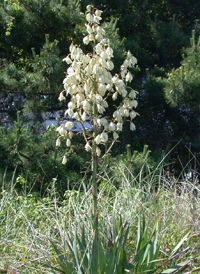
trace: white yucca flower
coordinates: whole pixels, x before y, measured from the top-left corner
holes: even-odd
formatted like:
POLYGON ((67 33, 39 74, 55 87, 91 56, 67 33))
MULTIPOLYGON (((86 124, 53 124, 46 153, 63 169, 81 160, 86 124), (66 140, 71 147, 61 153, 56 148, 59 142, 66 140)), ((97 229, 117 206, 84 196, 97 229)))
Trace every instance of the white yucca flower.
POLYGON ((116 140, 120 137, 119 136, 114 130, 113 135, 113 139, 116 140))
POLYGON ((71 140, 68 138, 66 141, 66 146, 69 147, 71 146, 71 140))
POLYGON ((60 138, 57 138, 56 142, 56 146, 60 147, 61 143, 60 138))
POLYGON ((64 137, 67 136, 67 132, 65 128, 64 129, 64 125, 59 125, 61 126, 57 127, 56 131, 58 131, 60 135, 64 137))
POLYGON ((108 140, 108 134, 106 132, 102 132, 100 136, 100 139, 102 143, 106 143, 108 140))
POLYGON ((135 125, 132 121, 130 124, 130 129, 131 131, 135 131, 136 129, 135 125))
POLYGON ((65 95, 64 97, 63 92, 61 92, 58 99, 60 100, 58 101, 61 101, 66 100, 65 95))
POLYGON ((88 152, 90 152, 92 149, 88 142, 87 142, 85 146, 85 150, 88 152))
POLYGON ((96 149, 96 153, 98 157, 100 156, 101 152, 100 148, 98 146, 96 149))
POLYGON ((94 140, 98 146, 99 143, 100 145, 101 139, 101 135, 97 135, 94 140))
POLYGON ((112 121, 109 125, 109 130, 111 131, 115 131, 115 128, 116 126, 112 121))
POLYGON ((62 163, 64 166, 67 162, 67 158, 65 154, 62 159, 62 163))
POLYGON ((65 125, 65 128, 66 126, 68 130, 71 130, 74 126, 73 122, 67 121, 65 125))

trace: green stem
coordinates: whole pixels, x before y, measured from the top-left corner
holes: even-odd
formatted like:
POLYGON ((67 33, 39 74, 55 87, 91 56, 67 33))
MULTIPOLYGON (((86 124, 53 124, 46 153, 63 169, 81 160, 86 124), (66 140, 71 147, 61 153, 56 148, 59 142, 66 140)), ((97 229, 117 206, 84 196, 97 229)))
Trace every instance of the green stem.
POLYGON ((96 118, 97 116, 97 106, 95 103, 93 106, 93 135, 92 154, 92 193, 93 197, 92 208, 93 228, 93 229, 96 239, 98 239, 98 218, 97 201, 97 159, 96 150, 97 146, 94 140, 96 136, 97 132, 96 118))

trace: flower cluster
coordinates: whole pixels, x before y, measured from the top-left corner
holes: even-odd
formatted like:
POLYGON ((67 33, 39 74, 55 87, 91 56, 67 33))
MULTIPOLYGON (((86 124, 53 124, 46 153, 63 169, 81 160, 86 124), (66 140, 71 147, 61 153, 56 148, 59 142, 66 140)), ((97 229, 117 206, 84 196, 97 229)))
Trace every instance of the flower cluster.
MULTIPOLYGON (((102 11, 97 9, 95 11, 92 5, 87 5, 86 25, 87 34, 83 39, 83 44, 93 43, 93 53, 84 54, 83 50, 78 45, 70 44, 70 54, 64 59, 70 67, 67 70, 66 77, 63 82, 65 90, 60 93, 59 98, 60 101, 65 100, 68 95, 72 96, 65 113, 83 124, 86 120, 87 116, 91 117, 92 122, 96 124, 99 128, 102 128, 102 132, 96 133, 93 137, 97 145, 106 143, 108 140, 108 135, 111 131, 113 140, 119 139, 119 132, 123 130, 123 122, 128 118, 130 121, 130 129, 135 131, 135 126, 132 121, 137 115, 134 109, 137 107, 137 102, 135 99, 137 92, 127 85, 132 81, 133 77, 128 68, 135 66, 137 62, 136 58, 128 51, 127 57, 122 65, 120 74, 111 75, 114 65, 112 61, 113 53, 113 49, 111 48, 109 39, 105 37, 105 31, 100 25, 101 15, 102 11), (114 101, 121 96, 121 103, 114 112, 110 120, 103 116, 108 106, 107 99, 110 95, 114 101), (94 106, 96 110, 94 113, 94 106)), ((73 123, 68 121, 65 126, 61 125, 57 129, 60 135, 56 143, 59 146, 59 141, 62 136, 67 139, 67 146, 71 145, 70 140, 72 136, 71 131, 73 123)), ((85 136, 86 140, 85 151, 92 151, 91 144, 85 136)), ((97 146, 96 151, 98 157, 101 152, 99 147, 97 146)), ((66 162, 65 157, 62 162, 66 162)))

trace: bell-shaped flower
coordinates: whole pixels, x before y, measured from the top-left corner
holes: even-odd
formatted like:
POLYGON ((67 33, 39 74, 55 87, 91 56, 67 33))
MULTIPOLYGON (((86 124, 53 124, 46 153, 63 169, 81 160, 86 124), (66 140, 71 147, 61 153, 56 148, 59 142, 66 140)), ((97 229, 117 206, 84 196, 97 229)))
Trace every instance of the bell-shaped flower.
POLYGON ((126 76, 126 80, 127 82, 131 82, 133 78, 132 74, 129 72, 128 72, 126 76))
POLYGON ((67 158, 65 154, 62 159, 62 163, 64 166, 67 162, 67 158))
POLYGON ((88 152, 90 152, 92 149, 88 142, 87 142, 85 146, 85 150, 88 152))
POLYGON ((114 130, 113 135, 113 139, 116 140, 120 137, 119 136, 114 130))
POLYGON ((125 117, 129 117, 129 110, 125 108, 124 107, 123 114, 125 117))
POLYGON ((109 59, 108 58, 108 56, 106 52, 104 51, 102 51, 100 55, 101 58, 105 60, 109 59))
POLYGON ((89 75, 93 74, 92 73, 92 68, 90 64, 89 65, 85 67, 85 72, 89 75))
POLYGON ((98 146, 96 149, 96 153, 98 157, 100 156, 101 152, 100 148, 98 146))
POLYGON ((66 57, 61 61, 66 61, 68 63, 66 64, 71 64, 72 62, 72 61, 68 55, 67 57, 66 57))
POLYGON ((101 139, 101 135, 97 135, 94 140, 98 146, 99 143, 100 145, 101 139))
POLYGON ((63 92, 61 92, 58 99, 60 101, 66 100, 65 95, 64 97, 63 92))
POLYGON ((99 70, 99 66, 96 64, 93 66, 93 70, 92 71, 94 75, 98 74, 99 70))
POLYGON ((80 120, 78 112, 75 112, 73 116, 73 118, 75 118, 78 122, 80 120))
POLYGON ((83 114, 81 116, 82 121, 86 121, 86 113, 84 111, 83 114))
POLYGON ((74 111, 72 109, 68 109, 65 111, 65 115, 67 115, 67 114, 72 117, 74 116, 74 111))
POLYGON ((71 130, 74 126, 73 122, 69 121, 67 121, 65 125, 65 128, 66 126, 68 130, 71 130))
POLYGON ((85 100, 82 102, 84 111, 87 113, 91 110, 91 106, 89 102, 86 100, 85 100))
POLYGON ((102 43, 98 43, 95 47, 95 49, 96 53, 100 55, 103 50, 103 48, 101 44, 102 43))
POLYGON ((106 89, 106 85, 105 85, 101 83, 98 85, 98 90, 99 94, 103 97, 105 96, 106 89))
POLYGON ((114 77, 112 77, 112 80, 111 80, 114 85, 118 79, 118 75, 116 73, 114 77))
POLYGON ((94 34, 90 33, 89 36, 89 41, 94 41, 95 39, 94 38, 94 34))
POLYGON ((75 105, 71 100, 68 104, 68 108, 73 110, 76 106, 75 105))
POLYGON ((88 33, 91 34, 93 31, 90 25, 86 24, 86 28, 88 33))
POLYGON ((136 129, 136 127, 134 123, 132 122, 130 122, 130 129, 131 131, 135 131, 136 129))
POLYGON ((110 58, 113 57, 113 49, 111 47, 107 47, 106 52, 105 50, 106 53, 110 58))
POLYGON ((105 109, 102 105, 98 104, 97 103, 97 108, 99 113, 103 114, 105 111, 105 109))
POLYGON ((97 33, 95 36, 95 40, 100 41, 101 41, 102 37, 102 35, 97 33))
POLYGON ((101 103, 104 108, 108 108, 108 104, 106 100, 103 100, 105 101, 101 101, 103 102, 101 103))
POLYGON ((122 114, 121 111, 117 110, 113 113, 113 118, 114 118, 119 122, 121 122, 122 118, 122 114))
POLYGON ((132 99, 135 99, 137 93, 138 92, 132 89, 131 90, 131 91, 128 96, 132 99))
POLYGON ((96 16, 96 14, 93 18, 94 22, 98 24, 101 22, 99 22, 102 18, 100 16, 96 16))
POLYGON ((112 98, 114 102, 117 98, 118 97, 118 93, 116 92, 114 94, 113 92, 112 98))
POLYGON ((137 116, 137 111, 136 113, 133 109, 130 113, 130 118, 133 119, 137 116))
POLYGON ((123 127, 123 124, 121 123, 117 123, 117 129, 118 131, 122 131, 123 127))
POLYGON ((111 60, 107 60, 107 66, 109 70, 113 70, 114 69, 114 65, 112 61, 111 60))
POLYGON ((64 137, 67 136, 67 132, 64 126, 65 125, 61 125, 55 130, 58 131, 60 135, 64 137))
POLYGON ((92 15, 93 14, 87 13, 86 18, 86 19, 89 23, 94 21, 94 19, 92 15))
POLYGON ((87 4, 86 10, 87 12, 91 12, 91 7, 93 7, 89 4, 88 6, 87 4))
POLYGON ((108 134, 106 132, 102 132, 100 135, 100 140, 103 144, 104 143, 108 141, 108 134))
POLYGON ((66 146, 69 147, 71 146, 71 140, 68 138, 66 141, 66 146))
POLYGON ((132 107, 136 108, 138 105, 138 104, 137 100, 132 100, 131 103, 132 107))
POLYGON ((127 91, 124 87, 121 92, 122 97, 126 97, 127 95, 127 91))
POLYGON ((97 16, 101 16, 101 13, 104 12, 98 9, 95 10, 95 15, 97 16))
POLYGON ((133 55, 132 58, 130 60, 132 65, 135 66, 133 65, 137 64, 137 60, 133 55))
POLYGON ((116 126, 112 121, 109 125, 109 130, 111 131, 115 131, 116 126))
POLYGON ((57 138, 56 142, 56 146, 60 147, 61 143, 60 138, 57 138))
POLYGON ((83 39, 83 43, 87 45, 89 44, 90 40, 89 39, 89 35, 85 36, 83 39))
POLYGON ((100 119, 100 122, 102 126, 106 126, 108 123, 107 119, 103 117, 103 118, 100 119))
POLYGON ((71 131, 68 132, 68 137, 71 139, 73 136, 73 132, 71 131))

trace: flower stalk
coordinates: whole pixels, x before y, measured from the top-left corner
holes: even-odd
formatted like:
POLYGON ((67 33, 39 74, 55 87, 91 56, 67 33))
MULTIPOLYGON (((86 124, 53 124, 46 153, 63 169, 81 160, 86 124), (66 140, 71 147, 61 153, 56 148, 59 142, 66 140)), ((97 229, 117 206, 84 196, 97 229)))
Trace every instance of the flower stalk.
MULTIPOLYGON (((129 51, 127 56, 121 67, 121 72, 113 76, 111 73, 114 67, 112 60, 114 51, 111 47, 109 39, 105 37, 105 31, 100 25, 102 11, 94 8, 93 5, 88 5, 86 11, 86 28, 87 34, 83 39, 84 44, 92 43, 93 52, 84 53, 80 46, 71 44, 69 49, 71 53, 62 61, 66 61, 69 66, 67 70, 66 76, 63 81, 64 89, 59 96, 60 101, 66 100, 66 97, 71 97, 65 114, 70 116, 70 120, 75 120, 81 123, 83 130, 83 135, 86 143, 85 150, 91 153, 92 185, 92 217, 93 229, 96 239, 98 239, 98 191, 97 187, 98 165, 98 157, 106 158, 113 145, 119 138, 120 133, 123 129, 123 124, 126 120, 130 122, 130 130, 135 130, 135 126, 132 120, 138 115, 133 109, 137 107, 136 96, 137 92, 127 85, 132 81, 133 77, 128 68, 136 66, 137 60, 129 51), (116 99, 122 99, 111 116, 107 117, 105 113, 108 106, 107 100, 110 96, 115 101, 114 105, 116 105, 116 99), (91 132, 86 130, 83 123, 89 118, 93 127, 91 132), (105 146, 105 154, 101 157, 101 151, 100 147, 105 146)), ((61 139, 65 139, 67 152, 64 153, 62 163, 66 164, 73 135, 72 133, 74 125, 72 121, 67 121, 65 125, 58 126, 57 130, 60 136, 57 140, 56 145, 60 147, 61 139)))

